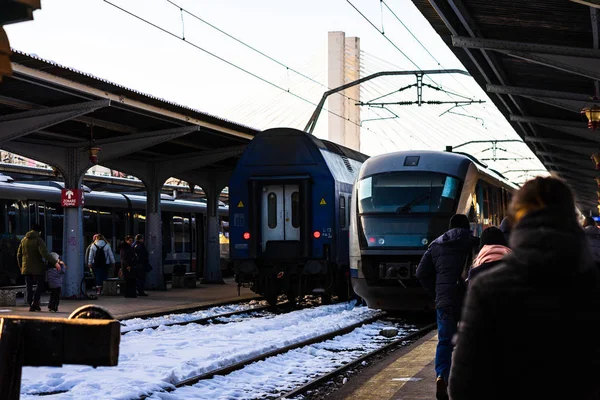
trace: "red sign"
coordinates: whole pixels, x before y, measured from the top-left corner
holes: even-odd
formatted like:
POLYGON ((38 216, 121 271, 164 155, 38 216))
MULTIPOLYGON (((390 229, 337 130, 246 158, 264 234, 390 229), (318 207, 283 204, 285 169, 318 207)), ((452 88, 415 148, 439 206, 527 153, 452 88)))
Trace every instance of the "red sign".
POLYGON ((83 206, 84 202, 84 191, 79 189, 62 189, 61 198, 61 203, 62 207, 76 207, 83 206))

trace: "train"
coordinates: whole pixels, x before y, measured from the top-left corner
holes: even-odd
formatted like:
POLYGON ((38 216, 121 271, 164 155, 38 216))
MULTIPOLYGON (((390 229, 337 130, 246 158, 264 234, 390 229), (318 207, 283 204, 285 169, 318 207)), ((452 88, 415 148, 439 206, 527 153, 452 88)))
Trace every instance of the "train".
MULTIPOLYGON (((0 219, 2 262, 1 270, 5 271, 10 270, 13 277, 16 269, 15 247, 34 222, 40 224, 48 249, 59 254, 63 253, 63 211, 60 204, 62 183, 52 181, 42 182, 14 182, 5 178, 0 184, 0 219)), ((168 281, 176 268, 183 272, 196 272, 200 275, 203 268, 205 220, 207 206, 205 202, 178 199, 162 194, 161 198, 163 255, 163 273, 168 281)), ((85 204, 83 210, 83 221, 84 241, 86 245, 92 242, 93 234, 101 232, 114 250, 126 234, 145 233, 146 197, 139 195, 92 191, 85 187, 85 204)), ((229 258, 228 235, 228 206, 221 204, 219 210, 221 253, 221 269, 225 272, 229 258)), ((115 252, 118 263, 120 256, 115 252)))
POLYGON ((428 296, 416 278, 416 269, 429 244, 448 229, 450 217, 458 212, 468 216, 473 234, 479 236, 487 226, 498 226, 507 213, 507 207, 517 186, 470 155, 448 151, 402 151, 372 157, 363 164, 353 189, 351 209, 350 264, 351 279, 354 292, 364 300, 368 307, 390 311, 414 311, 434 309, 433 299, 428 296))
POLYGON ((293 303, 298 296, 316 294, 326 303, 335 295, 343 299, 352 294, 349 273, 349 230, 351 193, 354 182, 363 163, 369 156, 292 128, 273 128, 257 134, 244 151, 230 179, 229 186, 230 257, 238 285, 247 287, 261 295, 271 304, 275 304, 279 295, 284 294, 293 303))

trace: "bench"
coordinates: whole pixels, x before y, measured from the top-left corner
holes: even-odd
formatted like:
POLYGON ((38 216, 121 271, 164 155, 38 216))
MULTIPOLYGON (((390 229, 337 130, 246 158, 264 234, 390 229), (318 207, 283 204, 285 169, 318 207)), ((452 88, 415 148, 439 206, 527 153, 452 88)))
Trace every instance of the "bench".
POLYGON ((125 281, 117 277, 118 278, 109 278, 104 281, 103 284, 102 294, 111 296, 109 295, 115 296, 119 295, 119 284, 122 288, 125 283, 125 281))
POLYGON ((196 288, 196 273, 191 271, 190 273, 186 273, 182 275, 178 275, 172 274, 172 288, 196 288))
POLYGON ((16 306, 16 296, 18 292, 25 292, 26 288, 25 284, 20 286, 8 286, 0 287, 0 306, 16 306))

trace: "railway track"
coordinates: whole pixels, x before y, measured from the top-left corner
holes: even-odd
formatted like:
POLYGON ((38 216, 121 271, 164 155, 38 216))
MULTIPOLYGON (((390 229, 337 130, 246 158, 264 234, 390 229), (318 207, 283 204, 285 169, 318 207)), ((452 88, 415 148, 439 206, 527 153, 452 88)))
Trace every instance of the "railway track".
POLYGON ((304 395, 309 391, 319 387, 332 379, 348 370, 355 368, 377 355, 402 346, 407 341, 411 341, 425 335, 438 326, 434 323, 423 327, 416 331, 398 338, 384 346, 368 353, 328 373, 321 375, 299 387, 284 394, 279 396, 276 400, 283 400, 296 398, 304 395))
MULTIPOLYGON (((383 312, 358 322, 342 328, 337 329, 331 332, 324 334, 271 351, 259 355, 222 368, 217 369, 182 380, 174 384, 174 388, 165 389, 166 392, 172 392, 179 388, 193 385, 203 380, 211 379, 216 376, 223 376, 242 369, 251 364, 297 349, 317 343, 326 341, 335 337, 349 333, 357 328, 375 321, 382 318, 386 313, 383 312)), ((148 394, 138 398, 144 400, 154 394, 148 394)))

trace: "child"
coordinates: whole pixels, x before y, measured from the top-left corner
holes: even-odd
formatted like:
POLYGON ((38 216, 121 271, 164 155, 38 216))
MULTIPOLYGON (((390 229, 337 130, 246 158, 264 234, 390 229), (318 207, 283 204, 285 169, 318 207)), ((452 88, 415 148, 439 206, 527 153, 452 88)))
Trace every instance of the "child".
POLYGON ((58 307, 60 298, 62 283, 63 285, 63 278, 67 268, 63 261, 62 261, 57 253, 51 253, 51 256, 59 260, 60 270, 57 270, 54 265, 48 264, 47 276, 48 284, 51 294, 49 302, 48 307, 49 312, 58 312, 58 307))

